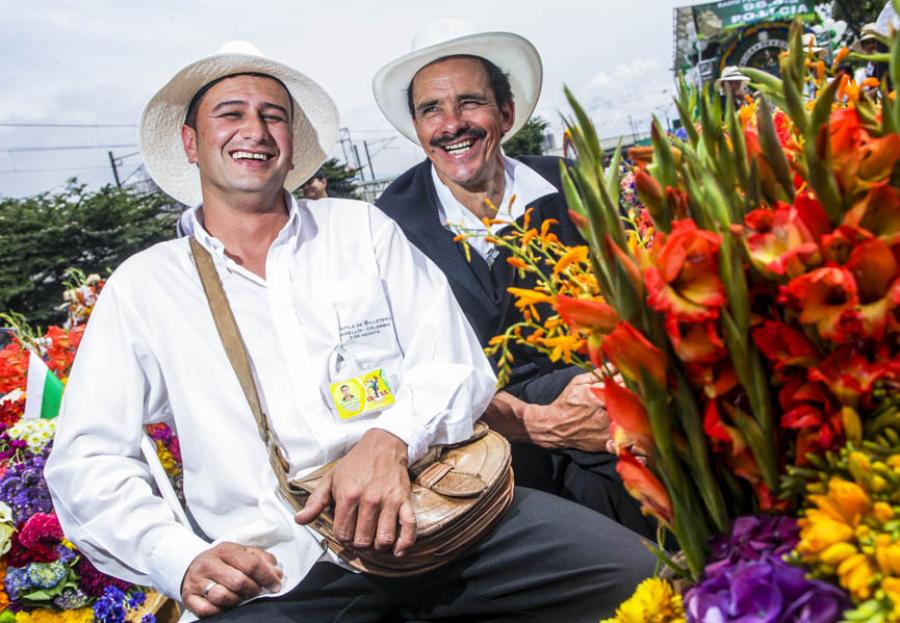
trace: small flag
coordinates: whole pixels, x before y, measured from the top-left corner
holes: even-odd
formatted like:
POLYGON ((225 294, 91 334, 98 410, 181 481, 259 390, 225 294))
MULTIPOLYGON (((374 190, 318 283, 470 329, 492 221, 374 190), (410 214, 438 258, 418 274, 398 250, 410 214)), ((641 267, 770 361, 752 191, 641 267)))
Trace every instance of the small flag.
POLYGON ((58 415, 63 391, 63 384, 47 366, 43 360, 35 353, 31 352, 29 358, 29 363, 27 375, 26 398, 25 408, 23 417, 33 419, 41 418, 46 419, 52 419, 58 415))

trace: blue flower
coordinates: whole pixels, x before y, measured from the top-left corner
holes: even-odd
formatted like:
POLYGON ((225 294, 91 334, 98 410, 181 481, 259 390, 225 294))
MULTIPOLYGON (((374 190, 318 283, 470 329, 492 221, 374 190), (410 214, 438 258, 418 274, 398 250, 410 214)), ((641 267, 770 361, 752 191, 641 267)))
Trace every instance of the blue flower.
POLYGON ((85 593, 78 589, 74 588, 65 588, 62 593, 53 599, 53 604, 57 607, 64 610, 69 610, 81 608, 85 606, 89 603, 90 599, 85 593))
POLYGON ((50 563, 41 563, 37 562, 31 563, 27 567, 29 578, 35 587, 47 589, 54 587, 62 581, 68 575, 68 567, 58 560, 50 563))
POLYGON ((28 592, 34 588, 29 576, 27 567, 17 568, 19 567, 8 567, 4 582, 4 588, 10 600, 14 601, 18 600, 21 592, 28 592))

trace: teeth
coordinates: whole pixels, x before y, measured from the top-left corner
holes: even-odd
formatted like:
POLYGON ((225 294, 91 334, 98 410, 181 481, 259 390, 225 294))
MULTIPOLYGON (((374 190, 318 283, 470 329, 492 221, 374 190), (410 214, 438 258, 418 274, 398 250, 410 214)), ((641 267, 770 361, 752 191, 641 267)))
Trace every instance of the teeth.
POLYGON ((253 159, 265 161, 269 159, 270 155, 262 153, 257 153, 241 151, 237 151, 232 153, 232 159, 253 159))
POLYGON ((470 148, 473 143, 474 142, 469 140, 459 143, 451 145, 445 147, 445 150, 452 155, 458 154, 463 152, 470 148))

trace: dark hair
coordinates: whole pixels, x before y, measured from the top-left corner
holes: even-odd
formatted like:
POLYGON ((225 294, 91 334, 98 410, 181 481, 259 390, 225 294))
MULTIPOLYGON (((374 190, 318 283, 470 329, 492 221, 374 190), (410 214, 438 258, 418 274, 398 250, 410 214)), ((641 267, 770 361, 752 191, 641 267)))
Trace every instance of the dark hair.
MULTIPOLYGON (((503 72, 497 65, 482 57, 471 55, 453 55, 438 59, 428 65, 449 59, 458 58, 476 59, 482 63, 488 75, 489 84, 494 96, 496 102, 498 106, 502 106, 513 99, 508 73, 503 72)), ((411 116, 415 119, 415 109, 413 101, 413 88, 414 76, 407 88, 407 103, 411 116)))
POLYGON ((293 98, 286 86, 281 80, 268 74, 257 72, 240 72, 218 78, 208 83, 198 90, 189 103, 187 109, 184 124, 195 130, 199 106, 207 92, 216 85, 227 79, 239 76, 247 76, 267 78, 275 81, 287 92, 291 106, 291 116, 293 119, 294 109, 293 98))

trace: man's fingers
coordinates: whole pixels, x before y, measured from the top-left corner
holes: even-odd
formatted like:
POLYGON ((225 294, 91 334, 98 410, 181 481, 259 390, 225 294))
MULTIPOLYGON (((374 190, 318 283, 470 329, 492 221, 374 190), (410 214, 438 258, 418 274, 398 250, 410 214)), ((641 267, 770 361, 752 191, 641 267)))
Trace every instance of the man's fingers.
POLYGON ((357 548, 367 548, 371 546, 375 539, 375 534, 376 528, 379 522, 379 515, 383 514, 381 494, 374 490, 366 491, 362 496, 357 507, 357 514, 355 530, 353 541, 353 546, 357 548))
MULTIPOLYGON (((243 601, 259 595, 260 591, 258 586, 256 586, 256 591, 245 594, 237 592, 231 589, 228 584, 216 581, 206 592, 205 600, 219 609, 230 609, 235 607, 243 601)), ((244 584, 245 580, 238 580, 233 577, 222 582, 232 582, 244 584)), ((247 577, 240 574, 243 578, 247 577)), ((255 585, 255 581, 251 584, 255 585)))
POLYGON ((222 609, 217 607, 201 596, 192 594, 184 599, 184 604, 186 608, 198 616, 203 618, 219 614, 223 611, 222 609))
POLYGON ((353 492, 349 492, 338 497, 335 502, 333 533, 337 540, 348 543, 354 539, 357 516, 359 495, 353 492))
POLYGON ((408 499, 400 505, 398 516, 400 527, 400 534, 394 548, 394 553, 397 557, 404 555, 407 550, 413 545, 416 539, 416 520, 411 501, 408 499))
POLYGON ((378 521, 375 538, 375 548, 380 551, 391 549, 396 539, 400 501, 390 498, 384 501, 378 521))
POLYGON ((229 588, 247 598, 260 594, 264 588, 267 592, 276 592, 280 591, 283 572, 277 567, 277 559, 269 553, 257 548, 239 546, 238 550, 230 551, 222 558, 241 574, 253 584, 251 586, 245 580, 232 576, 232 582, 222 582, 229 588), (245 592, 249 592, 256 591, 245 596, 245 592))
POLYGON ((332 501, 332 472, 328 472, 320 481, 317 487, 309 497, 303 509, 298 512, 295 516, 295 521, 301 524, 307 524, 315 520, 328 506, 332 501))

